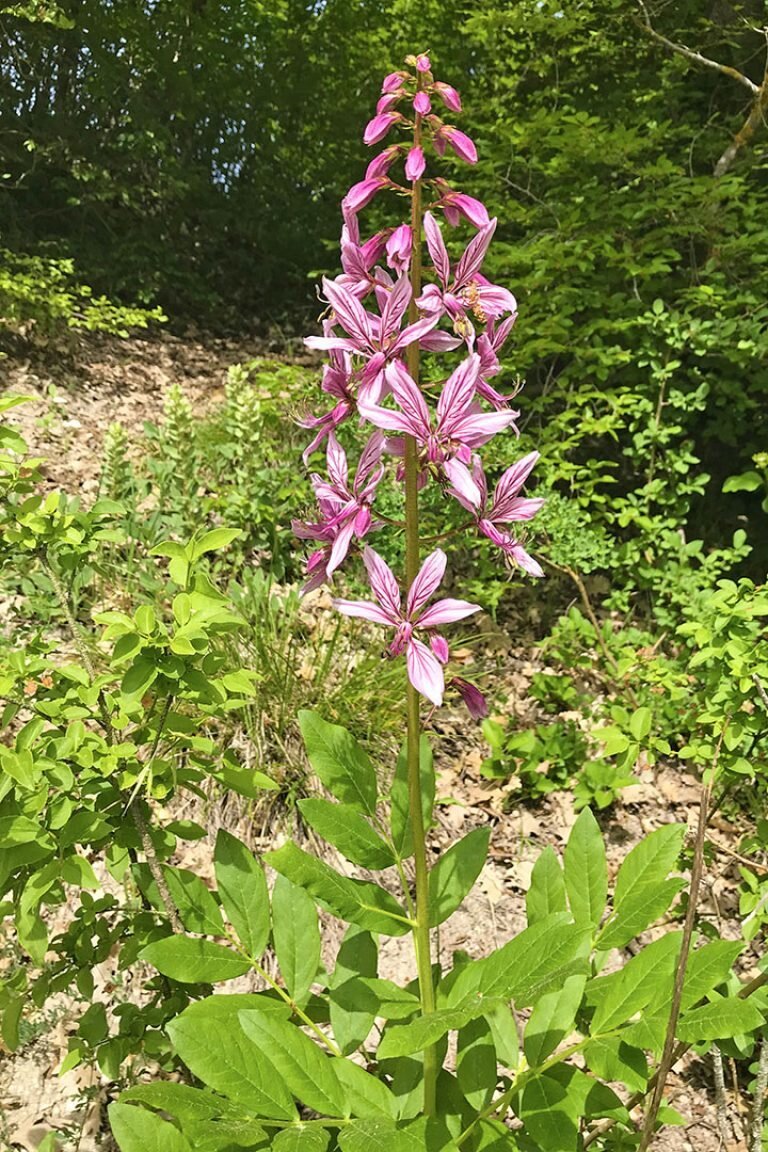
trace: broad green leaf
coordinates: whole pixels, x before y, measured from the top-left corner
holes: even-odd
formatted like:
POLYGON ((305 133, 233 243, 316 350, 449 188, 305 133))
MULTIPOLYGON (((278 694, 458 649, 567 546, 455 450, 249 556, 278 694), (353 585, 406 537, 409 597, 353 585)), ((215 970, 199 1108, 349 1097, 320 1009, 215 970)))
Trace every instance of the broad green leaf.
POLYGON ((411 930, 405 911, 387 891, 372 883, 345 877, 320 860, 289 842, 279 849, 266 855, 265 859, 276 871, 307 891, 320 904, 341 919, 373 932, 380 932, 390 935, 403 935, 411 930))
POLYGON ((539 1066, 573 1030, 576 1014, 581 1003, 586 982, 586 975, 576 975, 568 978, 560 989, 555 990, 541 997, 534 1008, 525 1030, 524 1045, 525 1056, 531 1068, 539 1066))
POLYGON ((577 923, 590 924, 597 927, 604 913, 607 895, 608 883, 605 849, 601 832, 596 820, 590 809, 584 808, 573 827, 564 854, 564 871, 566 888, 571 910, 577 923))
MULTIPOLYGON (((413 853, 413 839, 411 817, 411 807, 407 765, 407 744, 404 743, 399 754, 390 793, 391 811, 391 829, 394 845, 401 859, 408 859, 413 853)), ((432 752, 428 739, 424 734, 420 736, 420 791, 423 823, 426 830, 431 823, 435 796, 435 778, 432 752)))
POLYGON ((219 1115, 224 1101, 220 1101, 205 1091, 188 1085, 171 1081, 155 1081, 151 1083, 139 1085, 121 1093, 120 1101, 136 1101, 165 1112, 181 1120, 205 1120, 219 1115))
POLYGON ((623 905, 632 901, 649 888, 655 888, 660 882, 665 880, 676 862, 687 830, 684 825, 668 824, 649 834, 630 851, 622 863, 617 874, 614 893, 614 908, 619 912, 623 905))
POLYGON ((559 1067, 541 1075, 525 1086, 519 1108, 519 1114, 524 1123, 526 1132, 535 1142, 541 1152, 575 1152, 578 1145, 580 1121, 583 1114, 583 1094, 575 1069, 570 1067, 559 1067))
POLYGON ((242 842, 221 827, 217 835, 214 854, 215 875, 219 894, 228 918, 240 941, 253 958, 260 958, 268 942, 270 926, 270 914, 269 895, 263 868, 253 854, 242 842))
POLYGON ((344 1117, 350 1115, 347 1091, 338 1080, 332 1060, 321 1049, 318 1044, 294 1024, 275 1014, 245 1011, 239 1015, 240 1024, 245 1034, 260 1051, 266 1052, 282 1081, 295 1098, 308 1107, 325 1116, 344 1117))
POLYGON ((597 1038, 589 1042, 584 1049, 584 1057, 588 1067, 596 1076, 605 1081, 623 1083, 630 1092, 644 1091, 649 1075, 647 1059, 643 1051, 626 1043, 620 1035, 602 1038, 597 1038))
POLYGON ((690 1010, 681 1017, 677 1029, 678 1038, 687 1043, 716 1040, 720 1040, 750 1033, 763 1026, 765 1020, 763 1014, 751 1000, 732 997, 718 997, 710 1003, 690 1010))
POLYGON ((370 1118, 383 1117, 389 1119, 395 1119, 397 1115, 397 1101, 382 1081, 349 1059, 333 1058, 332 1063, 337 1077, 346 1091, 352 1115, 362 1118, 370 1118))
POLYGON ((480 1111, 489 1103, 496 1086, 497 1076, 497 1058, 492 1029, 486 1018, 480 1017, 469 1022, 458 1030, 456 1065, 456 1077, 462 1093, 473 1109, 480 1111))
POLYGON ((326 1152, 330 1139, 330 1133, 321 1128, 311 1126, 298 1121, 294 1126, 280 1131, 274 1138, 270 1146, 275 1152, 326 1152))
POLYGON ((630 733, 636 741, 641 742, 648 736, 651 730, 652 720, 652 712, 650 708, 646 707, 640 707, 635 710, 630 718, 629 725, 630 733))
POLYGON ((516 1069, 519 1059, 519 1038, 517 1024, 514 1014, 509 1005, 502 1001, 497 1001, 489 1010, 484 1011, 484 1017, 487 1021, 491 1029, 498 1061, 509 1069, 516 1069))
POLYGON ((350 805, 333 803, 321 798, 307 798, 299 801, 298 806, 303 817, 318 835, 338 849, 347 860, 362 867, 374 870, 387 868, 395 864, 395 857, 391 850, 361 813, 350 805))
POLYGON ((744 949, 745 945, 744 941, 715 940, 691 952, 687 961, 684 986, 681 1002, 681 1011, 685 1012, 719 985, 727 980, 736 959, 744 949))
POLYGON ((596 939, 595 946, 601 951, 622 947, 665 913, 678 893, 686 885, 683 878, 672 877, 651 886, 645 886, 637 890, 635 895, 624 901, 618 913, 608 920, 596 939))
POLYGON ((352 977, 330 988, 330 996, 331 1004, 337 1003, 343 1010, 350 1013, 363 1012, 373 1017, 380 1016, 387 1020, 407 1019, 415 1014, 420 1008, 419 998, 412 992, 384 979, 361 977, 352 977))
POLYGON ((631 1018, 634 1014, 647 1008, 671 1001, 673 976, 682 938, 682 932, 670 932, 653 942, 632 958, 619 971, 592 981, 589 987, 589 1000, 598 1004, 592 1022, 591 1031, 594 1036, 610 1031, 631 1018))
POLYGON ((490 1005, 480 1001, 464 1008, 440 1009, 428 1015, 420 1016, 409 1023, 387 1027, 377 1050, 377 1058, 381 1060, 416 1053, 428 1048, 448 1032, 461 1028, 471 1020, 482 1014, 490 1005))
POLYGON ((241 976, 251 969, 249 961, 228 948, 213 941, 187 936, 174 935, 155 941, 144 948, 139 954, 141 959, 157 968, 162 974, 182 983, 216 983, 241 976))
POLYGON ((213 896, 200 877, 188 870, 180 868, 164 867, 164 873, 171 896, 177 908, 184 927, 190 932, 219 936, 224 935, 224 925, 219 908, 213 896))
POLYGON ((468 964, 461 970, 448 995, 448 1007, 459 1007, 471 997, 490 999, 514 1000, 517 1009, 533 1004, 553 986, 557 986, 568 976, 587 969, 587 954, 591 937, 591 928, 572 924, 568 913, 557 913, 530 926, 488 957, 468 964))
POLYGON ((205 1084, 235 1103, 251 1110, 259 1117, 291 1121, 297 1117, 293 1098, 268 1053, 258 1047, 245 1033, 240 1023, 239 1012, 230 1010, 237 1007, 237 998, 225 998, 236 1003, 228 1005, 226 1013, 215 1002, 224 997, 213 996, 188 1008, 166 1026, 176 1052, 191 1072, 205 1084))
POLYGON ((334 1036, 343 1053, 350 1054, 365 1041, 373 1025, 378 1008, 373 1011, 367 1010, 353 994, 349 996, 345 1007, 343 989, 349 983, 355 984, 361 976, 376 977, 378 961, 378 947, 375 937, 353 925, 346 932, 338 952, 335 967, 329 983, 330 1019, 334 1036))
POLYGON ((192 542, 191 549, 191 558, 193 562, 206 553, 221 550, 243 534, 240 529, 218 528, 210 531, 192 542))
POLYGON ((566 912, 568 907, 565 883, 562 869, 555 853, 551 846, 547 846, 538 857, 533 867, 530 886, 526 895, 526 904, 528 923, 532 924, 547 917, 553 913, 566 912))
POLYGON ((472 888, 484 865, 487 855, 490 833, 489 828, 478 828, 471 831, 443 854, 429 874, 429 892, 430 926, 434 927, 445 921, 460 905, 472 888))
POLYGON ((114 1102, 109 1108, 108 1114, 112 1132, 122 1152, 192 1152, 187 1141, 177 1128, 154 1113, 140 1107, 114 1102))
POLYGON ((272 928, 275 953, 286 988, 296 1003, 303 1006, 306 1002, 320 965, 321 939, 316 905, 310 895, 279 874, 275 881, 272 896, 272 928))
POLYGON ((327 722, 314 712, 300 711, 297 716, 310 763, 321 782, 336 799, 370 815, 375 814, 377 797, 377 785, 375 769, 368 755, 362 747, 345 728, 327 722))
POLYGON ((409 1133, 393 1123, 382 1120, 361 1120, 343 1128, 339 1133, 338 1145, 341 1152, 425 1152, 424 1141, 415 1133, 409 1133))
POLYGON ((153 684, 159 673, 159 668, 151 659, 145 656, 139 656, 126 671, 122 679, 121 690, 125 696, 143 696, 153 684))

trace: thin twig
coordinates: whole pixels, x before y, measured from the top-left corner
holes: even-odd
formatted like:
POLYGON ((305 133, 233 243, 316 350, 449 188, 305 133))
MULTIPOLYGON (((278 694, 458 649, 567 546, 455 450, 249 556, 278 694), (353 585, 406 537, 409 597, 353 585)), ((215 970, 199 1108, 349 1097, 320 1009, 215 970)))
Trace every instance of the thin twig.
POLYGON ((717 1045, 713 1044, 712 1048, 713 1076, 714 1080, 717 1124, 722 1149, 726 1149, 731 1137, 729 1129, 727 1100, 722 1053, 717 1045))
POLYGON ((653 27, 645 4, 639 0, 639 5, 642 10, 644 19, 640 20, 636 16, 632 17, 634 23, 646 34, 672 51, 695 63, 726 75, 743 85, 755 96, 760 92, 759 86, 737 69, 706 57, 682 44, 672 41, 658 32, 653 27))
POLYGON ((762 1136, 764 1121, 764 1109, 766 1094, 768 1087, 768 1032, 761 1037, 757 1075, 753 1091, 753 1104, 750 1127, 750 1152, 762 1152, 763 1145, 762 1136))
POLYGON ((657 1080, 652 1093, 644 1124, 638 1152, 646 1152, 653 1137, 654 1129, 666 1082, 674 1060, 675 1034, 679 1017, 688 959, 693 935, 700 886, 704 863, 704 852, 710 797, 725 728, 720 736, 716 750, 709 780, 703 787, 699 809, 699 814, 682 942, 675 975, 671 1008, 662 1056, 659 1066, 657 1080))

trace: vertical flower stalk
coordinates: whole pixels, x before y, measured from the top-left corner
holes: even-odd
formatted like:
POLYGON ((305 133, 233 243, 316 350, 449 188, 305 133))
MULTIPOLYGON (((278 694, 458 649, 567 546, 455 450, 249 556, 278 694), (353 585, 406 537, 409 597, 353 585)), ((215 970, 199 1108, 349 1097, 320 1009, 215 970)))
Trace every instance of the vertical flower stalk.
MULTIPOLYGON (((533 519, 543 501, 520 494, 539 456, 533 452, 510 466, 498 479, 492 500, 479 449, 519 416, 493 381, 502 372, 499 355, 516 319, 515 296, 482 275, 481 268, 496 227, 483 204, 429 171, 428 156, 441 160, 449 151, 460 160, 474 165, 478 155, 472 139, 434 112, 433 101, 452 113, 461 112, 460 96, 452 86, 434 79, 428 55, 407 56, 404 69, 385 76, 375 114, 364 130, 364 143, 374 147, 394 130, 405 130, 408 141, 387 146, 369 164, 363 180, 353 185, 342 202, 341 275, 323 281, 323 335, 307 337, 307 346, 327 352, 321 388, 333 405, 319 415, 307 413, 300 422, 312 433, 305 460, 325 446, 328 480, 313 472, 312 481, 319 507, 319 518, 294 524, 296 535, 317 545, 308 557, 306 591, 336 578, 343 564, 360 552, 374 599, 334 601, 338 611, 394 630, 387 655, 406 662, 407 763, 415 875, 414 940, 422 1009, 426 1016, 436 1009, 430 945, 429 889, 420 764, 422 696, 435 708, 443 704, 451 650, 439 629, 478 612, 481 606, 449 597, 429 603, 443 581, 448 557, 438 548, 421 562, 419 493, 430 483, 461 507, 478 533, 498 548, 507 564, 533 576, 543 575, 515 526, 533 519), (410 218, 362 240, 359 216, 375 197, 388 189, 410 199, 410 218), (383 557, 367 544, 368 535, 389 525, 404 533, 405 569, 402 587, 383 557), (402 485, 403 520, 376 517, 376 498, 389 462, 396 482, 402 485), (339 431, 369 425, 352 482, 339 431), (460 255, 452 259, 439 219, 441 214, 450 229, 465 224, 476 231, 460 255), (436 383, 422 384, 422 356, 453 357, 436 383)), ((475 719, 488 711, 481 691, 461 677, 450 675, 446 686, 463 699, 475 719)), ((438 1070, 435 1047, 424 1053, 424 1113, 434 1114, 438 1070)), ((438 523, 429 533, 440 535, 447 525, 438 523)))

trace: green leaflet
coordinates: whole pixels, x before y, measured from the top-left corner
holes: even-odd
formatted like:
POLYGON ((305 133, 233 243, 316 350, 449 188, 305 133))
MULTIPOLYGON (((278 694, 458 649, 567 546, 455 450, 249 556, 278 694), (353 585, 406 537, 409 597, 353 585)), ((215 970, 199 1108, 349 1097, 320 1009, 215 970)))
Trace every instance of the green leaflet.
POLYGON ((215 942, 195 937, 174 935, 155 941, 144 948, 139 954, 141 959, 155 966, 162 974, 182 983, 215 983, 235 978, 244 974, 252 968, 250 962, 229 948, 215 942))
POLYGON ((215 872, 218 890, 227 916, 241 943, 253 958, 260 958, 268 942, 270 927, 270 914, 269 895, 264 871, 260 863, 244 844, 221 827, 217 835, 214 854, 215 872))
POLYGON ((622 947, 665 913, 680 890, 685 887, 685 879, 673 877, 637 891, 636 895, 626 900, 619 911, 612 916, 598 935, 595 945, 601 951, 622 947))
POLYGON ((366 1007, 354 993, 354 988, 360 976, 376 977, 378 962, 378 946, 374 936, 352 925, 347 931, 339 949, 334 970, 329 982, 330 1019, 334 1038, 344 1054, 349 1054, 364 1042, 373 1025, 378 1009, 366 1007))
POLYGON ((330 1139, 330 1133, 319 1127, 312 1127, 306 1124, 298 1123, 293 1127, 282 1130, 274 1138, 270 1146, 276 1152, 326 1152, 330 1139))
POLYGON ((577 923, 598 926, 605 910, 608 882, 604 843, 598 824, 590 809, 584 808, 574 825, 564 852, 564 867, 565 883, 571 910, 577 923))
POLYGON ((487 1019, 480 1017, 469 1022, 459 1029, 457 1040, 456 1077, 462 1093, 473 1109, 480 1111, 489 1103, 495 1088, 497 1077, 497 1058, 492 1029, 487 1019))
POLYGON ((429 1047, 448 1032, 460 1028, 492 1006, 485 999, 478 999, 474 1004, 463 1008, 442 1009, 425 1016, 420 1016, 408 1023, 387 1028, 377 1050, 377 1057, 382 1060, 394 1057, 409 1055, 421 1051, 429 1047))
POLYGON ((764 1025, 764 1015, 752 1000, 732 997, 718 997, 709 1003, 686 1012, 679 1021, 677 1032, 679 1039, 688 1043, 724 1039, 750 1033, 764 1025))
POLYGON ((392 851, 363 815, 350 805, 334 803, 321 798, 305 798, 298 802, 299 810, 306 821, 318 835, 338 849, 347 860, 362 867, 374 870, 387 868, 395 864, 395 857, 392 851))
POLYGON ((275 1068, 282 1082, 296 1099, 322 1115, 342 1117, 349 1115, 350 1107, 347 1093, 336 1075, 333 1063, 317 1044, 297 1026, 277 1015, 255 1011, 244 1011, 239 1014, 240 1025, 259 1053, 267 1053, 269 1061, 275 1068))
POLYGON ((341 919, 373 932, 379 932, 394 936, 403 935, 411 930, 405 911, 387 891, 372 883, 346 877, 289 841, 278 850, 266 854, 265 859, 275 870, 305 890, 320 904, 341 919))
MULTIPOLYGON (((265 1118, 292 1121, 296 1116, 295 1105, 278 1069, 245 1032, 240 1023, 237 1001, 240 997, 231 997, 224 1008, 214 1003, 223 997, 214 996, 191 1006, 167 1026, 167 1031, 178 1054, 193 1074, 208 1086, 234 1102, 265 1118)), ((252 1007, 254 997, 242 997, 252 1007)))
POLYGON ((352 1114, 357 1117, 366 1118, 382 1117, 393 1121, 397 1115, 397 1100, 382 1081, 348 1059, 333 1058, 332 1064, 339 1081, 346 1091, 352 1114))
MULTIPOLYGON (((408 784, 406 748, 404 744, 398 757, 390 792, 391 810, 391 830, 393 842, 400 858, 405 860, 413 854, 413 844, 411 820, 411 809, 408 784)), ((420 738, 420 769, 422 816, 425 829, 429 827, 432 817, 435 794, 435 780, 432 751, 426 736, 422 734, 420 738)))
POLYGON ((535 1068, 542 1063, 573 1030, 576 1014, 581 1003, 586 983, 586 975, 575 975, 566 979, 562 987, 542 996, 536 1004, 525 1029, 524 1052, 530 1066, 535 1068))
POLYGON ((513 1000, 518 1008, 530 1006, 553 985, 578 971, 586 971, 586 957, 591 937, 591 927, 572 924, 568 913, 555 913, 525 929, 505 945, 487 957, 464 966, 452 986, 448 998, 448 1007, 459 1007, 470 997, 481 996, 487 999, 513 1000))
POLYGON ((490 828, 478 828, 471 831, 442 855, 429 875, 430 926, 435 927, 448 918, 460 905, 473 886, 485 863, 490 835, 490 828))
POLYGON ((554 913, 566 912, 568 907, 565 883, 562 869, 555 853, 551 846, 547 846, 538 857, 533 868, 530 887, 526 895, 527 918, 530 925, 554 913))
POLYGON ((617 873, 614 892, 614 909, 620 911, 623 905, 636 898, 644 889, 653 888, 666 878, 677 860, 686 832, 685 826, 672 824, 655 830, 637 844, 626 856, 617 873))
POLYGON ((744 949, 745 945, 744 941, 715 940, 691 952, 687 963, 680 1011, 685 1012, 720 984, 725 982, 737 957, 744 949))
POLYGON ((218 936, 224 935, 224 924, 219 907, 210 891, 199 876, 184 868, 164 867, 164 873, 171 896, 176 906, 185 929, 190 932, 218 936))
POLYGON ((303 1008, 320 966, 321 940, 317 910, 314 902, 307 892, 293 884, 283 876, 277 875, 272 894, 272 928, 275 953, 286 988, 293 999, 303 1008))
POLYGON ((629 1019, 636 1013, 663 1002, 667 1004, 671 1001, 673 976, 682 938, 682 932, 669 933, 653 942, 632 958, 619 971, 592 981, 588 988, 588 998, 593 1002, 597 998, 597 1007, 592 1022, 592 1032, 595 1036, 610 1031, 629 1019))
POLYGON ((155 1114, 140 1107, 119 1103, 112 1103, 108 1113, 112 1132, 122 1152, 193 1152, 189 1144, 182 1134, 171 1124, 155 1114))
POLYGON ((346 1012, 362 1011, 373 1017, 380 1016, 387 1020, 406 1019, 420 1010, 420 1002, 418 996, 388 980, 372 977, 352 977, 332 987, 330 994, 331 1005, 336 1004, 346 1012))
POLYGON ((298 714, 299 724, 310 764, 322 783, 336 799, 370 815, 375 814, 377 798, 376 774, 372 762, 363 748, 345 728, 328 723, 315 713, 301 710, 298 714))

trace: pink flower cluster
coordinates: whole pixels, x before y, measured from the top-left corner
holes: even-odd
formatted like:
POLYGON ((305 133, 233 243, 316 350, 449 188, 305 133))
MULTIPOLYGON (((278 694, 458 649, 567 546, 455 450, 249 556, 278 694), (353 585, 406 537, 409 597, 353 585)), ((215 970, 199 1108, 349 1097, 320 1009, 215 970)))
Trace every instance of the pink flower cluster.
MULTIPOLYGON (((537 577, 544 574, 514 531, 514 524, 532 520, 544 501, 520 495, 539 454, 531 453, 504 471, 491 497, 478 450, 500 431, 514 427, 518 414, 492 383, 501 370, 499 355, 517 316, 516 298, 505 288, 491 283, 480 271, 497 224, 480 201, 453 189, 444 179, 427 177, 427 145, 441 158, 449 148, 459 159, 474 165, 478 157, 473 140, 434 111, 436 101, 450 113, 461 112, 460 96, 451 85, 434 80, 428 56, 407 57, 405 69, 386 76, 375 114, 365 129, 364 142, 373 147, 398 128, 411 133, 410 144, 391 143, 370 162, 364 179, 351 188, 342 202, 341 275, 323 281, 323 295, 328 305, 321 336, 308 337, 307 346, 327 352, 321 388, 333 402, 329 410, 301 421, 313 433, 304 460, 326 443, 327 478, 311 474, 319 511, 316 521, 293 524, 296 535, 317 544, 308 561, 306 591, 329 581, 354 547, 360 547, 375 601, 336 600, 338 610, 394 629, 389 655, 405 655, 408 675, 415 688, 436 706, 442 702, 449 648, 438 628, 478 612, 480 606, 448 597, 426 606, 444 578, 447 556, 439 549, 427 557, 404 600, 397 580, 385 561, 363 540, 384 523, 375 516, 374 503, 388 457, 394 461, 400 480, 407 436, 418 446, 419 484, 437 483, 468 512, 478 531, 499 548, 508 562, 537 577), (417 191, 427 200, 422 229, 431 266, 429 281, 415 296, 411 266, 422 240, 406 222, 362 240, 358 214, 385 188, 410 197, 417 191), (435 384, 424 390, 408 370, 409 349, 427 353, 459 353, 459 362, 442 384, 433 404, 435 384), (351 480, 346 455, 336 431, 350 419, 372 428, 351 480), (452 260, 439 219, 454 227, 463 219, 477 231, 458 258, 452 260), (402 163, 402 183, 391 174, 402 163)), ((484 698, 474 686, 456 677, 451 680, 475 716, 484 714, 484 698)))

